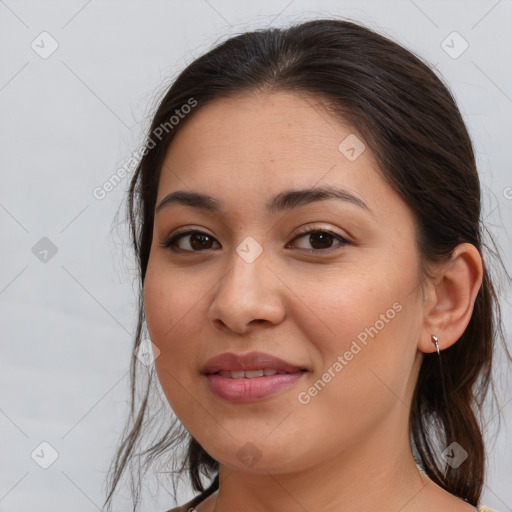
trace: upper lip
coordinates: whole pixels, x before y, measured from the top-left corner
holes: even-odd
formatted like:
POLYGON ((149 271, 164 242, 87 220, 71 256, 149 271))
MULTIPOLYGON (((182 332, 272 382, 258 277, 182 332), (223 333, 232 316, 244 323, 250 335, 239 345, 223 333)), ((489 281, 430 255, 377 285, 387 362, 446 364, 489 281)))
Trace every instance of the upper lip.
POLYGON ((283 372, 292 373, 303 371, 303 368, 294 365, 274 356, 265 353, 257 352, 251 352, 243 354, 238 354, 227 352, 218 355, 208 360, 202 367, 202 373, 207 374, 213 374, 222 371, 247 371, 263 369, 272 369, 283 372))

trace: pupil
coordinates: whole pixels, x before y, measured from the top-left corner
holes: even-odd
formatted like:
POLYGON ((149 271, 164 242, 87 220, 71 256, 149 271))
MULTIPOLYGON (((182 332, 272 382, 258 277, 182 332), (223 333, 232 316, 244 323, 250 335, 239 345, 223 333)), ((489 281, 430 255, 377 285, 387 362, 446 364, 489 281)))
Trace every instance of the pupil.
POLYGON ((193 234, 190 238, 190 242, 191 246, 195 249, 200 249, 209 248, 211 247, 207 247, 209 241, 211 243, 210 237, 208 235, 200 234, 193 234))
POLYGON ((333 236, 328 233, 314 233, 310 235, 310 241, 311 245, 315 248, 329 248, 331 245, 333 240, 333 236), (316 243, 315 244, 315 239, 320 242, 320 244, 316 243))

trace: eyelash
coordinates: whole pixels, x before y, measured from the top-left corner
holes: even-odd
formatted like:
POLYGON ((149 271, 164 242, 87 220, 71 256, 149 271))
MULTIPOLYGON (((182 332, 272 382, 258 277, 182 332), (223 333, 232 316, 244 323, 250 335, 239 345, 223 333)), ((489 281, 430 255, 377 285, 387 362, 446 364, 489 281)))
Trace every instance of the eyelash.
MULTIPOLYGON (((304 251, 311 253, 326 252, 330 252, 338 246, 342 246, 349 245, 351 242, 337 233, 327 229, 310 229, 310 230, 299 232, 292 242, 307 235, 317 233, 323 233, 328 234, 338 239, 340 243, 325 249, 310 249, 298 248, 304 251)), ((195 250, 189 250, 176 247, 176 243, 182 238, 190 235, 199 234, 205 235, 211 238, 217 242, 212 236, 205 232, 197 230, 189 230, 174 235, 165 241, 160 243, 160 246, 167 248, 176 252, 182 252, 197 253, 207 251, 213 249, 195 250)))

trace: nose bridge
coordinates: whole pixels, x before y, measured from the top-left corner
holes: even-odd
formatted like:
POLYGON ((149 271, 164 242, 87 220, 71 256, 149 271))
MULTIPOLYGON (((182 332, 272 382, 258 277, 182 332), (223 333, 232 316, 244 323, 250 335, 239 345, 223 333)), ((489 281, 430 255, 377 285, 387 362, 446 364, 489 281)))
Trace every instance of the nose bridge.
POLYGON ((279 281, 267 267, 268 259, 262 248, 255 240, 249 237, 238 245, 230 260, 230 267, 221 279, 219 283, 210 306, 208 315, 210 320, 216 324, 220 322, 231 329, 240 333, 244 332, 253 320, 266 321, 275 324, 281 322, 284 315, 284 310, 279 289, 279 281))

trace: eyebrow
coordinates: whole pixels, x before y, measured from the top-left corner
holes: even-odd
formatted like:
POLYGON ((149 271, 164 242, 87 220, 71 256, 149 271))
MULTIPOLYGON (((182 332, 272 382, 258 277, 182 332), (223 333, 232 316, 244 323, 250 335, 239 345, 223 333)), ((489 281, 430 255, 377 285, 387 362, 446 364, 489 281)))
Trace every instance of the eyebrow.
MULTIPOLYGON (((328 186, 306 189, 290 190, 279 193, 266 203, 266 210, 270 213, 275 213, 296 208, 320 201, 332 199, 336 199, 347 202, 366 210, 373 215, 372 211, 363 200, 346 190, 328 186)), ((178 204, 188 206, 214 212, 219 212, 223 211, 222 202, 208 195, 196 192, 184 191, 178 190, 165 196, 156 208, 157 213, 169 205, 178 204)))

